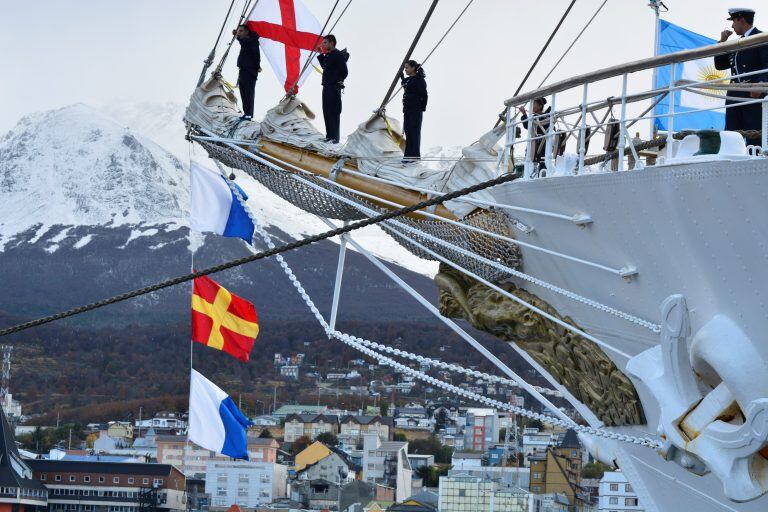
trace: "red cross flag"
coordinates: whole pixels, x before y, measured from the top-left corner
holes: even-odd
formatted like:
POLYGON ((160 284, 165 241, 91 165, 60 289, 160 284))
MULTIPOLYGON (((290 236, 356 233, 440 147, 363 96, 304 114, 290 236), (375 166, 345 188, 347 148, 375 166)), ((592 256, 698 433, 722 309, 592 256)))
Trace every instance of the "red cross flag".
POLYGON ((259 0, 251 12, 247 22, 248 28, 259 34, 259 41, 263 52, 269 61, 278 78, 282 82, 286 93, 296 84, 296 91, 310 73, 306 72, 299 79, 299 75, 312 51, 321 42, 320 33, 322 27, 320 23, 300 0, 259 0))

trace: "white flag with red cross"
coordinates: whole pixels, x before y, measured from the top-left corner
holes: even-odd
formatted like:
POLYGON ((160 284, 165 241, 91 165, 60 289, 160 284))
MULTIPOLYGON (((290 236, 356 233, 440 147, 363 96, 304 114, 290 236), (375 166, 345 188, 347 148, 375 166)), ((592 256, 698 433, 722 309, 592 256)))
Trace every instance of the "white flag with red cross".
POLYGON ((313 50, 321 41, 321 24, 300 0, 258 0, 247 21, 248 28, 258 34, 261 48, 287 93, 295 85, 295 93, 310 73, 306 70, 300 79, 299 76, 313 50))

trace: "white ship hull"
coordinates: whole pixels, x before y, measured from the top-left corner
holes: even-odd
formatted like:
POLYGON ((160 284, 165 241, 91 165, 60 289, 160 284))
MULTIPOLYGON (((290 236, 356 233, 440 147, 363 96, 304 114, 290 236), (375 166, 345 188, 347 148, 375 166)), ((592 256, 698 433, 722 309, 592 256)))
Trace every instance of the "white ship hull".
MULTIPOLYGON (((589 216, 593 221, 582 227, 565 219, 517 210, 509 214, 534 231, 516 234, 521 241, 615 269, 637 269, 637 274, 627 279, 606 270, 522 246, 523 271, 541 279, 660 325, 660 306, 669 295, 683 294, 689 307, 692 335, 719 313, 733 319, 754 344, 765 370, 768 359, 768 344, 763 340, 768 326, 768 303, 764 286, 768 281, 768 228, 765 223, 768 206, 768 160, 754 159, 662 166, 624 172, 515 181, 494 191, 494 200, 500 204, 561 214, 589 216)), ((768 496, 739 504, 725 497, 722 484, 714 475, 696 476, 672 462, 665 462, 654 449, 614 442, 618 461, 634 486, 646 510, 753 511, 768 509, 768 496)), ((622 371, 626 372, 628 359, 660 343, 658 333, 521 280, 518 285, 537 295, 589 333, 625 354, 604 350, 622 371)), ((640 379, 633 378, 647 418, 647 425, 616 429, 637 435, 655 435, 659 419, 659 404, 640 379)))

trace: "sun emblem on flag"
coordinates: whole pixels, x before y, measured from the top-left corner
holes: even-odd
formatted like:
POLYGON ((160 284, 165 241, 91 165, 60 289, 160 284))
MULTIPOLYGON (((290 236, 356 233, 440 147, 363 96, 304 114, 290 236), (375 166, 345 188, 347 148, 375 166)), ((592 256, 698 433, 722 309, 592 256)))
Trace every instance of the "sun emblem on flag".
MULTIPOLYGON (((720 85, 726 83, 729 74, 724 70, 717 70, 712 63, 705 65, 700 65, 697 79, 701 82, 711 82, 711 84, 720 85)), ((717 88, 705 88, 699 89, 704 92, 718 96, 721 98, 708 97, 707 98, 712 101, 721 101, 719 99, 726 96, 726 90, 717 88)))

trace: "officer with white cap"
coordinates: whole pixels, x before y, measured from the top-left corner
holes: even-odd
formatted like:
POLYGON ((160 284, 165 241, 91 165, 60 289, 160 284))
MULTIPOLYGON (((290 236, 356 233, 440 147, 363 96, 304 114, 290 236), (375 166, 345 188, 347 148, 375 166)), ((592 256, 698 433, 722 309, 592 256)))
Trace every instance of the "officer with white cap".
MULTIPOLYGON (((716 56, 714 60, 715 66, 718 70, 730 70, 732 76, 731 83, 749 83, 768 82, 768 45, 716 56), (765 72, 743 77, 738 75, 754 72, 762 70, 765 72)), ((740 102, 726 99, 726 130, 760 130, 761 124, 761 103, 727 108, 740 102)), ((732 30, 725 29, 721 34, 720 42, 724 42, 734 33, 743 38, 761 33, 754 25, 755 10, 746 8, 730 8, 727 20, 732 21, 732 30)), ((765 93, 742 91, 728 91, 727 96, 737 98, 758 99, 764 97, 765 93)), ((760 145, 760 137, 747 139, 749 144, 760 145)))

